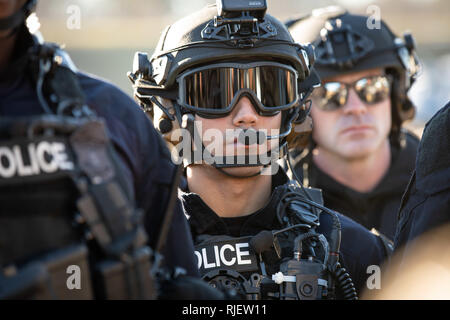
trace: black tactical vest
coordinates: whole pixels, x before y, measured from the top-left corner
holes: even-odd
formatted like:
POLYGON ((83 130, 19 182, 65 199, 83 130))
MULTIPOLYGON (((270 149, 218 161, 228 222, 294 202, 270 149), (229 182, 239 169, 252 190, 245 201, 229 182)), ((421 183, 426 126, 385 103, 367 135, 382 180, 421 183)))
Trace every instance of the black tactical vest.
MULTIPOLYGON (((330 299, 335 297, 335 283, 342 284, 336 278, 336 274, 343 275, 338 261, 340 240, 340 226, 338 218, 334 216, 335 225, 329 243, 324 236, 316 231, 319 220, 319 214, 334 214, 321 206, 321 194, 319 190, 307 189, 307 194, 293 181, 277 186, 273 191, 268 205, 258 212, 253 214, 243 225, 240 238, 228 236, 226 224, 196 195, 191 193, 182 194, 183 204, 189 219, 193 235, 199 271, 203 278, 214 287, 233 289, 239 292, 242 298, 253 300, 265 299, 302 300, 330 299)), ((357 297, 353 287, 348 289, 352 291, 345 298, 357 297)))
POLYGON ((146 244, 147 236, 142 227, 141 212, 134 207, 132 193, 126 186, 118 168, 118 157, 107 135, 104 122, 93 113, 84 102, 84 97, 76 75, 65 60, 65 54, 57 46, 49 44, 36 44, 30 50, 30 69, 33 74, 40 102, 46 114, 32 117, 1 117, 0 122, 0 299, 20 298, 47 299, 81 299, 100 298, 117 299, 140 298, 154 298, 155 292, 150 274, 150 257, 152 253, 146 244))

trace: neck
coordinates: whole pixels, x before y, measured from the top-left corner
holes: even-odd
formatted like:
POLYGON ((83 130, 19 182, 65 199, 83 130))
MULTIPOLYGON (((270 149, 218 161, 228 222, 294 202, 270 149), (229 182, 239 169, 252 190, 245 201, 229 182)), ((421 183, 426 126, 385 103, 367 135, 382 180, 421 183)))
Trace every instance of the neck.
POLYGON ((241 179, 230 177, 222 173, 218 170, 208 165, 194 165, 187 168, 187 180, 190 191, 198 194, 207 205, 220 217, 236 217, 248 215, 264 207, 270 199, 271 189, 271 175, 258 175, 254 177, 241 179))
POLYGON ((8 37, 9 32, 3 31, 0 34, 0 70, 2 70, 6 68, 11 60, 12 60, 12 56, 16 41, 17 34, 8 37))
POLYGON ((391 153, 389 141, 386 139, 376 151, 364 157, 352 159, 345 158, 318 147, 313 154, 313 161, 319 168, 340 183, 353 189, 359 192, 369 192, 379 183, 389 169, 390 163, 391 153))

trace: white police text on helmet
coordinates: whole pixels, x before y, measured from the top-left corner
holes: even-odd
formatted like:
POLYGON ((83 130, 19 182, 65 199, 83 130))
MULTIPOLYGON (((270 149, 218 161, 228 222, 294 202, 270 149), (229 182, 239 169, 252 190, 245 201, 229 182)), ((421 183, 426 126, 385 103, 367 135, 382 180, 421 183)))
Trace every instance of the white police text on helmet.
POLYGON ((12 178, 16 176, 23 177, 37 175, 44 173, 54 173, 61 170, 73 170, 74 165, 71 161, 67 152, 65 143, 60 142, 39 141, 35 143, 33 142, 28 144, 26 148, 22 148, 18 145, 6 146, 0 146, 0 178, 12 178))

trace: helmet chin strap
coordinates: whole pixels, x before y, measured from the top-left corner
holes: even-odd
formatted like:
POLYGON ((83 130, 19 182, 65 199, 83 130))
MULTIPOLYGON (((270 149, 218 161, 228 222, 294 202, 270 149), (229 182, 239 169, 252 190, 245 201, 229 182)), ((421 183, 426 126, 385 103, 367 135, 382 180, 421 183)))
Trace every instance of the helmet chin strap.
MULTIPOLYGON (((265 168, 269 167, 271 163, 259 163, 249 164, 249 159, 254 156, 245 155, 243 156, 221 156, 221 165, 214 162, 210 165, 223 174, 230 177, 241 179, 255 177, 261 174, 265 168), (250 167, 254 166, 260 166, 264 167, 252 175, 236 175, 223 170, 227 168, 250 167)), ((195 120, 194 115, 190 113, 183 114, 183 117, 180 126, 188 130, 194 142, 196 148, 201 151, 201 156, 205 155, 209 159, 216 159, 205 147, 202 142, 198 132, 195 126, 195 120)), ((280 139, 286 136, 290 133, 292 127, 290 122, 286 131, 280 134, 265 137, 264 141, 274 139, 280 139)), ((187 166, 195 162, 195 155, 194 148, 191 146, 191 158, 189 159, 183 156, 184 165, 187 166)), ((284 142, 279 148, 279 153, 277 159, 283 157, 287 152, 287 142, 284 142)), ((271 149, 268 153, 269 153, 271 160, 273 154, 271 149)))

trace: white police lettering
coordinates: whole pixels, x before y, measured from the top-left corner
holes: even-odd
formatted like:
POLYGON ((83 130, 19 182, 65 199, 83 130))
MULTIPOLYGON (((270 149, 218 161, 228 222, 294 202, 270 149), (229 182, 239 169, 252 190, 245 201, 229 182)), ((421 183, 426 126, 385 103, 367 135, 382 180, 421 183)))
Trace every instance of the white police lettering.
POLYGON ((8 178, 12 177, 15 173, 16 169, 16 165, 14 161, 14 155, 12 151, 10 149, 6 148, 1 148, 0 146, 0 176, 7 178, 8 178))
POLYGON ((239 266, 240 265, 247 264, 251 264, 251 260, 244 260, 243 261, 242 256, 249 256, 249 251, 241 251, 241 248, 246 247, 250 246, 249 245, 248 243, 237 243, 236 246, 237 258, 239 266))
MULTIPOLYGON (((225 250, 227 249, 234 252, 235 250, 233 246, 229 244, 226 244, 220 248, 220 258, 221 258, 223 263, 227 266, 230 266, 235 264, 236 259, 234 256, 230 261, 226 260, 225 255, 225 250)), ((206 269, 206 266, 205 267, 206 269)))
POLYGON ((202 254, 204 266, 205 269, 212 268, 216 266, 216 264, 214 263, 208 263, 206 252, 206 248, 203 248, 202 250, 202 254))
POLYGON ((14 176, 18 176, 22 177, 36 175, 43 173, 53 173, 59 170, 73 170, 74 165, 70 160, 67 153, 65 144, 60 142, 54 142, 43 141, 36 143, 29 143, 26 149, 26 151, 18 145, 8 146, 0 146, 0 177, 5 178, 10 178, 14 176))
POLYGON ((214 246, 214 250, 215 258, 217 265, 217 267, 220 267, 220 263, 219 254, 218 246, 214 246))
POLYGON ((237 243, 233 245, 231 244, 225 244, 220 246, 216 245, 213 246, 214 254, 211 254, 208 256, 206 248, 202 248, 200 252, 196 250, 195 254, 197 258, 198 268, 209 269, 219 267, 222 265, 226 266, 241 265, 245 265, 252 264, 251 260, 245 258, 250 257, 250 251, 242 249, 249 248, 249 243, 237 243))

